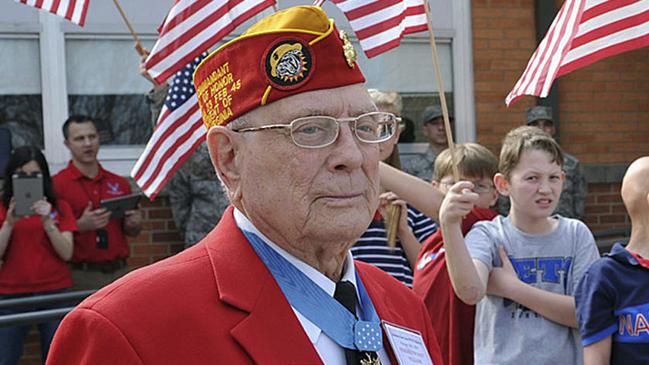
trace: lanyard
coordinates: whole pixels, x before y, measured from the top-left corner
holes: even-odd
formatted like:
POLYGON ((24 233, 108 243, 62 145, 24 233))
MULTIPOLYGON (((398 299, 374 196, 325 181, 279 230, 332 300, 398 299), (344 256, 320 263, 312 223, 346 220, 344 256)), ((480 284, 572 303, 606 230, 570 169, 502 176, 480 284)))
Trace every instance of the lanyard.
POLYGON ((356 275, 356 279, 360 298, 360 319, 358 319, 348 310, 281 255, 268 245, 259 237, 253 233, 242 230, 244 234, 257 254, 272 274, 291 306, 312 322, 339 345, 348 349, 364 351, 377 351, 382 349, 382 332, 378 315, 358 275, 356 275))

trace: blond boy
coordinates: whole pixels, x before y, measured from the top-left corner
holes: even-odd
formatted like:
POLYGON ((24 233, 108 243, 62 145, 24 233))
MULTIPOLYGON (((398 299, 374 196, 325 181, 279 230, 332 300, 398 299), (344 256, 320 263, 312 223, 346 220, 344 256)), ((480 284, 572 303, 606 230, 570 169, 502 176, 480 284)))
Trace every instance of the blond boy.
MULTIPOLYGON (((438 230, 431 238, 425 241, 417 261, 413 290, 423 298, 432 321, 434 330, 441 348, 445 365, 473 364, 473 335, 475 306, 463 303, 453 292, 446 265, 442 232, 438 230)), ((473 190, 479 197, 475 207, 463 220, 462 230, 465 235, 477 221, 492 219, 498 214, 489 208, 495 203, 498 195, 492 181, 498 167, 498 158, 485 147, 475 143, 456 145, 455 160, 458 166, 461 180, 472 181, 474 185, 473 190)), ((432 187, 445 194, 454 183, 451 153, 447 148, 437 157, 434 167, 432 187)))
POLYGON ((471 190, 474 184, 470 182, 460 182, 452 186, 443 201, 440 211, 441 230, 445 240, 447 266, 455 293, 467 304, 477 304, 474 349, 475 364, 519 364, 532 359, 539 364, 578 364, 583 360, 576 330, 574 291, 579 280, 588 266, 599 256, 592 234, 581 221, 551 215, 559 200, 564 178, 562 167, 563 156, 560 147, 548 134, 534 127, 520 127, 507 134, 500 155, 499 172, 493 179, 499 193, 510 197, 512 203, 508 217, 500 216, 491 221, 477 223, 464 239, 460 224, 479 199, 479 195, 471 190))

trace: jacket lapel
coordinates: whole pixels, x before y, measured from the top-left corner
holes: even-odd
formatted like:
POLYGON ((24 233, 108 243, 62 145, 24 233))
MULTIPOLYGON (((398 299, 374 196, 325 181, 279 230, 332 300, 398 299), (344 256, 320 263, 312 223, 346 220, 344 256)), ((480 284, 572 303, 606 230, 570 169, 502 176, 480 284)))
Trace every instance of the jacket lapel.
MULTIPOLYGON (((383 287, 377 284, 377 282, 370 279, 363 266, 364 265, 354 261, 356 270, 364 285, 381 321, 385 321, 394 323, 398 323, 402 322, 402 317, 398 312, 392 309, 398 307, 391 303, 391 295, 385 291, 383 287)), ((383 346, 390 360, 391 364, 395 365, 398 364, 394 353, 387 337, 384 326, 383 329, 383 346)))
POLYGON ((212 264, 220 300, 249 314, 229 331, 233 337, 257 364, 323 364, 292 309, 272 276, 237 226, 233 216, 233 207, 230 206, 225 212, 221 221, 215 230, 211 232, 207 240, 208 255, 212 264))

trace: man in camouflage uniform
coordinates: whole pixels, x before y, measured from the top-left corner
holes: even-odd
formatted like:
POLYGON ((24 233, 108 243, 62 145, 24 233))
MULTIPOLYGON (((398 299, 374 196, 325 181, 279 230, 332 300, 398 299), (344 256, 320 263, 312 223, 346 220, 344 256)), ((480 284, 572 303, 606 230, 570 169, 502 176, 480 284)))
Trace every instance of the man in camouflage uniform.
POLYGON ((423 133, 429 140, 429 147, 424 154, 416 154, 408 155, 404 154, 402 157, 402 169, 410 174, 430 182, 432 178, 434 163, 438 154, 448 147, 445 128, 443 118, 442 111, 440 106, 434 105, 424 109, 421 116, 423 133))
MULTIPOLYGON (((565 173, 565 178, 559 203, 554 213, 566 217, 580 219, 584 217, 585 202, 587 193, 587 185, 584 173, 578 158, 564 151, 563 169, 565 173)), ((536 106, 527 110, 527 125, 537 127, 554 137, 556 130, 552 116, 552 108, 545 106, 536 106)), ((499 201, 499 209, 503 214, 507 214, 509 210, 509 199, 501 197, 499 201)))
MULTIPOLYGON (((229 202, 217 178, 208 153, 207 144, 203 142, 176 172, 170 180, 165 190, 168 194, 174 220, 177 228, 187 247, 194 245, 210 232, 218 222, 229 202)), ((141 74, 154 84, 154 88, 146 95, 146 100, 151 110, 152 122, 155 125, 161 109, 167 95, 168 85, 157 85, 148 75, 141 64, 141 74)))

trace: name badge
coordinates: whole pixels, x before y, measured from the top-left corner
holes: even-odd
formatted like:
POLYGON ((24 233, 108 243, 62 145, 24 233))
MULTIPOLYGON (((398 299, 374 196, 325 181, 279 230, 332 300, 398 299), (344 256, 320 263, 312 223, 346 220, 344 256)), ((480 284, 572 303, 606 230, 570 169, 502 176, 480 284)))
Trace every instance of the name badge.
POLYGON ((421 334, 417 331, 405 328, 383 321, 383 326, 387 337, 397 360, 400 365, 410 364, 415 365, 434 365, 432 360, 428 352, 421 334))

